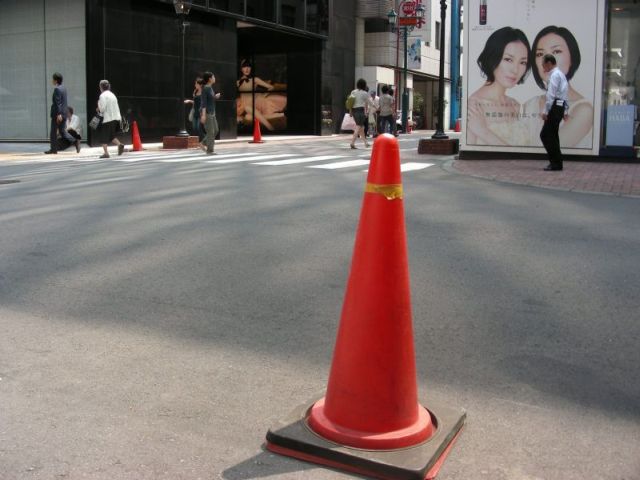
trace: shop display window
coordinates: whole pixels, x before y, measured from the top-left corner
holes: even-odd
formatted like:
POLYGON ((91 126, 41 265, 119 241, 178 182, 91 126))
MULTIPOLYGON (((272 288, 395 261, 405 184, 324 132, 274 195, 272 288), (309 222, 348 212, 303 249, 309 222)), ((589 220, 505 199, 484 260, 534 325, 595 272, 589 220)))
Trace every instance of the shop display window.
POLYGON ((640 28, 640 5, 637 1, 629 0, 613 0, 609 6, 609 20, 605 62, 605 135, 603 143, 607 146, 618 147, 628 147, 635 146, 637 150, 640 145, 640 139, 638 111, 640 88, 640 28))

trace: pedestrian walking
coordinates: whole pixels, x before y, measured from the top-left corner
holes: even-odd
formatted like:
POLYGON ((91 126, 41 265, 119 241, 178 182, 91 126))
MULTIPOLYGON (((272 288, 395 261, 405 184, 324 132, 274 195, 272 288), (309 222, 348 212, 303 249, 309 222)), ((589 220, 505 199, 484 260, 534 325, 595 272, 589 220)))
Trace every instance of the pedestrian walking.
POLYGON ((197 135, 200 143, 204 138, 204 125, 201 124, 200 119, 201 105, 203 82, 202 76, 198 75, 195 80, 192 99, 186 99, 183 103, 193 105, 189 114, 189 119, 192 125, 193 133, 197 135))
POLYGON ((397 119, 396 100, 394 96, 394 91, 392 87, 390 86, 388 92, 392 99, 392 129, 391 133, 395 136, 398 137, 397 129, 397 119))
POLYGON ((375 91, 371 90, 370 95, 374 107, 370 107, 368 111, 368 131, 373 138, 377 137, 378 133, 378 117, 379 105, 380 97, 377 96, 375 91))
POLYGON ((367 121, 366 109, 374 107, 373 103, 366 89, 367 85, 365 79, 358 79, 356 86, 357 88, 351 92, 350 96, 354 97, 353 105, 349 113, 354 119, 356 125, 350 145, 351 149, 356 149, 355 142, 358 137, 362 138, 365 148, 369 146, 364 132, 364 128, 367 121))
POLYGON ((556 58, 551 54, 546 54, 543 58, 543 69, 548 75, 545 109, 542 115, 544 122, 540 135, 541 139, 549 158, 549 165, 543 169, 546 171, 559 171, 563 170, 563 161, 559 137, 559 128, 562 120, 567 120, 569 107, 568 98, 569 85, 565 75, 557 66, 556 58))
POLYGON ((203 87, 201 96, 200 121, 204 125, 206 133, 204 138, 200 144, 202 149, 209 155, 214 155, 215 138, 219 132, 216 114, 215 101, 220 98, 221 93, 215 93, 213 89, 216 79, 212 72, 205 72, 203 75, 203 87))
POLYGON ((52 98, 52 102, 50 110, 50 149, 44 152, 46 154, 57 154, 58 135, 63 139, 72 144, 77 142, 76 149, 79 142, 70 135, 66 129, 66 121, 68 113, 67 96, 66 87, 63 86, 63 76, 57 72, 52 75, 52 83, 54 87, 52 98))
POLYGON ((117 139, 117 134, 120 129, 121 115, 117 98, 111 91, 111 84, 106 80, 101 80, 99 86, 101 93, 99 97, 97 112, 103 118, 97 130, 98 140, 101 144, 105 153, 99 158, 109 158, 108 144, 112 143, 117 145, 117 151, 118 155, 122 155, 126 146, 117 139))
POLYGON ((382 94, 379 100, 379 133, 393 133, 393 126, 394 122, 393 115, 393 97, 389 93, 389 88, 387 85, 383 85, 381 89, 382 94))

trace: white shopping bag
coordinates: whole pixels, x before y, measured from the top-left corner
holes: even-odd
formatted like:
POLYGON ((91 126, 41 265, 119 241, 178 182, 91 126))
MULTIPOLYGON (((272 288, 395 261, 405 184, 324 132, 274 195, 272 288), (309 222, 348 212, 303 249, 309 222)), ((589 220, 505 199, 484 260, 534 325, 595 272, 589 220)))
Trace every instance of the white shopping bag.
POLYGON ((356 128, 356 124, 354 118, 348 113, 347 112, 344 116, 341 126, 341 130, 346 131, 355 131, 356 128))

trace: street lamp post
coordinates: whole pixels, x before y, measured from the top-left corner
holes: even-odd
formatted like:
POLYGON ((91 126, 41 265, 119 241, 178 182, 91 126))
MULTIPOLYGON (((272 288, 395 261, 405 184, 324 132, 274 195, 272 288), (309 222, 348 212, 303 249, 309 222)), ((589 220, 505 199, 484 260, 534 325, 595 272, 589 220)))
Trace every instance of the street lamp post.
POLYGON ((173 4, 176 12, 180 19, 181 39, 181 67, 180 92, 178 100, 179 109, 178 107, 180 131, 175 135, 178 137, 189 137, 189 134, 186 129, 186 118, 184 114, 183 99, 185 88, 185 38, 186 28, 189 24, 186 20, 192 5, 192 0, 173 0, 173 4))
POLYGON ((450 138, 444 133, 444 73, 445 67, 444 65, 445 61, 444 57, 445 47, 445 36, 446 14, 447 5, 446 4, 446 0, 440 0, 441 25, 440 32, 440 51, 439 74, 438 112, 438 118, 436 131, 432 136, 433 139, 446 139, 450 138))
POLYGON ((392 9, 387 16, 393 31, 397 28, 402 29, 403 33, 404 47, 403 84, 402 103, 402 128, 404 133, 408 132, 409 92, 407 86, 408 64, 408 34, 416 27, 420 28, 422 26, 425 10, 421 3, 413 0, 405 0, 400 3, 399 9, 402 14, 401 16, 392 9))

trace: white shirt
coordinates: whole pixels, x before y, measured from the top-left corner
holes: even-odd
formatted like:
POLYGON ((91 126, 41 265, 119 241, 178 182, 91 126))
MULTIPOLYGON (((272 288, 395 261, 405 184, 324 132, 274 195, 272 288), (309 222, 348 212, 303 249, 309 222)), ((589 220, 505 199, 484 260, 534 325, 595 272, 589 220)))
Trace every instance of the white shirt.
POLYGON ((379 104, 380 112, 380 116, 388 116, 393 115, 393 97, 388 94, 383 94, 380 98, 379 104))
POLYGON ((545 113, 549 114, 555 100, 559 100, 564 102, 565 115, 567 113, 569 108, 568 97, 568 91, 569 87, 567 79, 561 70, 557 66, 550 71, 547 89, 545 107, 545 113))
POLYGON ((78 135, 82 135, 82 125, 78 116, 74 114, 70 117, 72 118, 67 119, 67 130, 74 130, 78 135))
POLYGON ((353 108, 364 108, 368 106, 373 106, 373 101, 372 101, 369 93, 363 90, 355 89, 351 94, 355 99, 353 106, 353 108))
POLYGON ((116 97, 110 90, 106 90, 101 93, 98 102, 98 108, 100 112, 103 116, 103 123, 105 123, 116 120, 118 121, 121 119, 119 105, 116 97))

